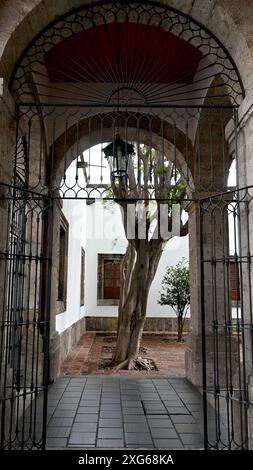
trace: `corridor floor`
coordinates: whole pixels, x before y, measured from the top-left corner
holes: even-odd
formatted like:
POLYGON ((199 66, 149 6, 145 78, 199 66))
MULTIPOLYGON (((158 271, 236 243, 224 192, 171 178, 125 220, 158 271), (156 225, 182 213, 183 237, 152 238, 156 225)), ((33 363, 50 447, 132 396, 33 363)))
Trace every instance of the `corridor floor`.
POLYGON ((203 449, 202 416, 202 403, 201 396, 195 388, 184 378, 142 378, 106 376, 78 376, 76 377, 61 377, 50 387, 49 394, 47 444, 47 448, 94 448, 169 449, 203 449))

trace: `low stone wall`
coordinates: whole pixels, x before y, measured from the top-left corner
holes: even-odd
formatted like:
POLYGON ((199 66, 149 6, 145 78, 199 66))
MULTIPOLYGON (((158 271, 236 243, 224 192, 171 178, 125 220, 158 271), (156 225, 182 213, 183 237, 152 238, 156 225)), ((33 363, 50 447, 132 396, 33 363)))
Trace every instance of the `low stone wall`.
POLYGON ((73 324, 68 328, 61 333, 60 336, 61 359, 61 363, 65 358, 66 356, 73 348, 78 342, 81 336, 85 333, 86 329, 86 318, 84 317, 78 321, 73 324))
MULTIPOLYGON (((164 318, 160 317, 161 318, 147 318, 145 323, 144 332, 162 332, 164 333, 169 332, 177 332, 177 317, 164 318)), ((86 317, 86 331, 92 331, 113 332, 117 330, 117 317, 86 317)), ((189 319, 187 318, 184 325, 184 331, 187 332, 189 331, 189 319)))
POLYGON ((60 335, 57 333, 51 338, 50 343, 50 379, 53 380, 59 375, 61 365, 66 357, 71 351, 78 342, 81 336, 85 333, 86 329, 86 319, 87 318, 83 317, 61 333, 60 335))

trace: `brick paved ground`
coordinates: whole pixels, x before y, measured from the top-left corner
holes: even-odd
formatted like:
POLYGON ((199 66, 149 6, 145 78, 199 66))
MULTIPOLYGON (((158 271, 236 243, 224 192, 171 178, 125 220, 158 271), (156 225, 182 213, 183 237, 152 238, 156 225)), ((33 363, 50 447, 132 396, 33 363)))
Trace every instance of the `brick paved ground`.
POLYGON ((185 348, 185 343, 177 343, 176 336, 165 334, 144 334, 142 340, 140 356, 144 358, 149 358, 153 360, 156 366, 157 370, 147 371, 114 371, 110 369, 103 369, 100 364, 103 359, 103 363, 112 356, 112 349, 115 345, 115 335, 111 334, 99 334, 95 332, 88 332, 82 336, 78 344, 67 357, 62 366, 61 375, 79 375, 98 374, 110 375, 145 376, 162 376, 185 377, 185 362, 184 358, 185 348))

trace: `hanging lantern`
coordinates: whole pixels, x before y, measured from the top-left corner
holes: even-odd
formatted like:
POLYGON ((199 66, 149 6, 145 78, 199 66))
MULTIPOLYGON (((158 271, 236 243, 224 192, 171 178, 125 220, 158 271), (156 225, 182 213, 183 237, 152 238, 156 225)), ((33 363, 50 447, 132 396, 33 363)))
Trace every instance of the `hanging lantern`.
POLYGON ((105 156, 108 161, 110 169, 111 175, 114 178, 122 178, 127 176, 127 172, 128 168, 129 160, 132 155, 134 155, 134 145, 127 143, 120 139, 119 135, 116 135, 115 140, 103 149, 105 156))

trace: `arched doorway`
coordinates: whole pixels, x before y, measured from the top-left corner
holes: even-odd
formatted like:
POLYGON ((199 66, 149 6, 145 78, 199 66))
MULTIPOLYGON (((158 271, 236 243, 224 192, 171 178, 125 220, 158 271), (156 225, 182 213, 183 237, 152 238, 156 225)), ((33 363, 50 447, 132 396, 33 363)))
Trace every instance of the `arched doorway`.
MULTIPOLYGON (((136 145, 144 144, 160 153, 161 165, 171 160, 175 171, 174 184, 176 188, 179 179, 184 181, 185 194, 180 201, 190 213, 192 291, 193 327, 187 355, 188 378, 196 385, 203 386, 206 447, 247 447, 247 369, 246 353, 249 343, 244 327, 250 324, 251 306, 248 298, 247 319, 240 316, 237 298, 235 323, 232 322, 230 301, 226 298, 229 282, 228 265, 233 262, 240 273, 241 287, 245 286, 249 259, 244 253, 247 248, 247 237, 240 235, 241 249, 235 241, 232 260, 229 245, 229 213, 233 215, 234 240, 238 238, 238 216, 249 226, 250 190, 241 192, 238 187, 232 192, 227 192, 227 178, 232 156, 236 151, 237 107, 244 92, 236 66, 220 41, 190 17, 168 7, 147 2, 139 2, 134 4, 99 2, 57 19, 36 37, 17 63, 10 82, 10 90, 16 101, 16 149, 11 181, 7 181, 3 187, 3 211, 6 229, 11 235, 4 250, 3 277, 6 287, 3 301, 4 313, 2 333, 4 404, 2 412, 2 447, 40 447, 45 445, 50 329, 54 306, 54 290, 52 286, 52 264, 54 240, 55 203, 60 197, 89 199, 98 194, 106 198, 101 164, 100 185, 90 185, 88 173, 85 187, 79 184, 78 169, 86 164, 88 171, 93 162, 81 162, 79 153, 95 143, 113 142, 117 134, 136 145), (38 391, 45 393, 41 439, 14 432, 16 423, 24 414, 28 394, 31 398, 31 406, 35 405, 38 391), (209 395, 214 396, 216 430, 214 437, 209 435, 207 407, 209 395), (77 163, 74 181, 67 185, 65 175, 70 162, 75 159, 77 163), (221 410, 224 404, 227 423, 225 443, 220 429, 221 410), (226 134, 228 123, 234 127, 235 143, 230 149, 226 134), (240 436, 235 436, 234 423, 237 416, 240 422, 240 436), (212 293, 212 303, 209 302, 209 288, 212 293)), ((149 167, 147 200, 153 198, 155 166, 152 162, 149 167)), ((136 169, 138 174, 132 189, 142 186, 143 168, 137 151, 136 169)), ((126 201, 146 199, 140 192, 130 191, 125 195, 126 201)), ((163 192, 159 200, 169 203, 163 192)))

